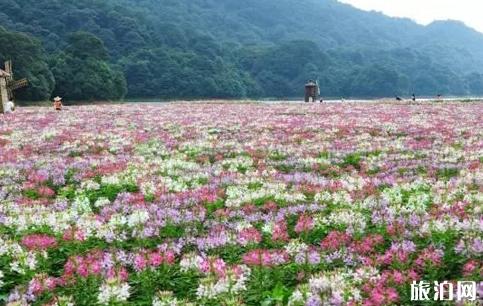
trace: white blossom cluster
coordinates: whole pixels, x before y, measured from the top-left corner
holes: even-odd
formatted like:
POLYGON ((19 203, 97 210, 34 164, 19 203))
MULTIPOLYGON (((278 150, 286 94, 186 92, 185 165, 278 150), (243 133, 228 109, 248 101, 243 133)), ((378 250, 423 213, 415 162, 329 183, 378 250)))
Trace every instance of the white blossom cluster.
POLYGON ((127 301, 130 295, 129 291, 130 287, 128 283, 122 282, 115 280, 108 280, 101 285, 98 296, 98 301, 100 304, 107 305, 111 303, 122 302, 127 301))
POLYGON ((247 266, 243 265, 239 267, 241 267, 243 271, 240 275, 236 275, 230 271, 225 275, 227 276, 217 279, 213 275, 201 280, 199 285, 197 289, 197 297, 200 299, 213 299, 220 298, 225 295, 235 295, 240 292, 246 290, 246 284, 249 278, 251 271, 247 266))
POLYGON ((11 271, 24 275, 29 271, 34 271, 37 266, 37 260, 35 252, 29 252, 25 250, 18 243, 9 240, 5 240, 0 236, 0 258, 7 256, 11 257, 12 259, 9 266, 11 271))

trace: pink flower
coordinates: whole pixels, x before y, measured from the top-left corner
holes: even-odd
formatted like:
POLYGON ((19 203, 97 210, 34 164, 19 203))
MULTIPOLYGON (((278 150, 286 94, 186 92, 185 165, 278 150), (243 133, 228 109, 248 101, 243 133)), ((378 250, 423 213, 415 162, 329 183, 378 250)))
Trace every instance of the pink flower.
POLYGON ((35 278, 31 280, 29 284, 29 291, 35 295, 37 295, 43 291, 43 286, 42 282, 38 279, 35 278))
POLYGON ((287 225, 285 221, 284 220, 276 223, 275 223, 272 234, 272 240, 275 241, 288 241, 289 239, 289 235, 287 229, 287 225))
POLYGON ((367 254, 375 251, 374 248, 384 242, 384 239, 382 235, 376 234, 375 235, 371 235, 366 237, 361 241, 355 241, 351 246, 352 249, 357 252, 361 254, 367 254))
POLYGON ((363 305, 379 306, 386 305, 392 305, 399 300, 399 295, 394 288, 387 288, 382 285, 372 284, 378 287, 370 289, 369 298, 363 302, 363 305))
POLYGON ((211 268, 209 259, 205 258, 201 263, 200 266, 200 270, 204 273, 209 273, 211 268))
POLYGON ((170 265, 174 264, 175 260, 175 253, 171 250, 167 250, 164 254, 164 261, 166 264, 170 264, 170 265))
POLYGON ((221 259, 220 260, 219 258, 214 260, 213 265, 214 272, 219 276, 217 277, 224 277, 226 273, 226 266, 225 262, 221 259))
POLYGON ((76 269, 74 263, 70 260, 68 260, 64 266, 64 275, 68 276, 72 276, 74 273, 76 269))
POLYGON ((415 262, 416 265, 422 268, 428 265, 440 266, 444 253, 442 250, 436 249, 432 246, 430 246, 423 250, 419 255, 415 262))
POLYGON ((300 216, 295 227, 295 232, 300 234, 300 233, 304 232, 308 232, 312 230, 314 226, 314 223, 312 217, 307 215, 300 215, 300 216))
POLYGON ((238 241, 241 245, 245 246, 251 243, 257 243, 261 242, 262 238, 262 237, 259 231, 255 228, 246 228, 241 231, 238 235, 238 241))
POLYGON ((86 278, 89 276, 89 268, 87 264, 83 262, 77 267, 77 274, 78 274, 83 277, 86 278))
POLYGON ((43 197, 51 197, 55 196, 55 192, 51 188, 44 186, 40 187, 39 186, 38 191, 39 195, 43 197))
POLYGON ((90 264, 90 269, 91 273, 96 275, 101 274, 102 270, 102 266, 101 265, 98 261, 95 261, 90 264))
POLYGON ((252 265, 262 265, 262 257, 267 256, 266 254, 264 255, 263 253, 267 251, 258 249, 249 252, 243 256, 243 261, 245 264, 252 265))
POLYGON ((84 241, 85 239, 85 235, 83 231, 82 230, 70 228, 70 229, 65 230, 65 231, 63 235, 63 240, 68 241, 76 240, 79 241, 84 241))
POLYGON ((47 172, 45 171, 35 171, 37 172, 33 172, 28 176, 28 180, 32 182, 37 184, 41 184, 47 181, 49 177, 47 172))
POLYGON ((52 277, 48 277, 45 281, 45 285, 48 290, 54 290, 58 283, 58 280, 56 278, 52 277))
POLYGON ((399 295, 395 288, 387 288, 386 292, 387 296, 387 297, 391 302, 395 302, 399 299, 399 295))
POLYGON ((412 270, 407 271, 408 279, 412 281, 415 280, 419 280, 420 277, 419 276, 416 271, 412 270))
POLYGON ((468 276, 472 274, 477 270, 480 265, 479 264, 476 260, 469 260, 463 267, 463 274, 466 276, 468 276))
POLYGON ((119 270, 118 274, 121 281, 127 281, 128 279, 128 275, 129 277, 128 271, 123 267, 122 266, 119 270))
POLYGON ((393 279, 395 283, 399 285, 403 284, 405 280, 404 276, 401 272, 397 271, 394 271, 393 275, 393 279))
POLYGON ((288 256, 286 252, 282 250, 267 250, 257 249, 251 251, 247 253, 243 256, 243 262, 248 265, 265 266, 272 266, 284 264, 288 261, 288 256))
POLYGON ((33 234, 25 236, 24 236, 21 241, 22 245, 23 245, 30 250, 45 250, 57 246, 57 243, 55 238, 51 236, 44 234, 33 234))
POLYGON ((149 263, 151 266, 156 267, 160 266, 163 262, 163 257, 160 253, 156 252, 153 252, 149 254, 149 263))
POLYGON ((351 236, 346 233, 337 231, 332 231, 322 240, 321 245, 322 248, 328 250, 337 250, 343 246, 345 246, 350 243, 351 239, 351 236))
POLYGON ((232 270, 232 271, 237 277, 241 276, 244 272, 240 265, 235 265, 231 268, 232 270))
POLYGON ((140 271, 144 270, 147 266, 148 263, 144 254, 139 254, 135 256, 134 263, 134 267, 136 271, 140 271))
POLYGON ((278 205, 274 202, 273 201, 269 201, 265 203, 263 207, 263 210, 267 212, 273 212, 277 210, 278 209, 278 205))
POLYGON ((371 293, 370 299, 372 300, 374 306, 375 305, 383 305, 384 303, 385 297, 383 293, 379 290, 373 290, 371 293))
POLYGON ((243 212, 248 215, 248 214, 252 214, 256 212, 257 208, 254 204, 247 204, 243 206, 242 209, 243 212))
POLYGON ((219 277, 223 277, 226 275, 226 271, 227 267, 226 264, 223 259, 219 258, 204 258, 201 263, 200 265, 200 269, 204 274, 212 273, 216 274, 219 277))
POLYGON ((106 274, 106 275, 108 279, 115 279, 116 277, 116 272, 114 268, 109 268, 106 274))

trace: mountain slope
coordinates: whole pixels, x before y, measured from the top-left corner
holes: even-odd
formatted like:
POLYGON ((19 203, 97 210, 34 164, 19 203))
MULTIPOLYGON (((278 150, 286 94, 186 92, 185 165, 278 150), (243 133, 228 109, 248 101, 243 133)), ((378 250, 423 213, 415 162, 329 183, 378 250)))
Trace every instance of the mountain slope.
POLYGON ((241 2, 237 0, 204 0, 178 1, 124 0, 125 5, 130 6, 138 5, 138 10, 151 18, 153 24, 170 23, 175 24, 198 31, 209 33, 216 39, 244 44, 268 42, 277 44, 288 40, 309 40, 318 44, 323 50, 343 48, 352 49, 364 48, 388 50, 394 48, 411 48, 418 50, 433 52, 435 48, 449 48, 448 53, 453 50, 461 52, 461 57, 467 60, 451 68, 483 70, 483 35, 465 26, 461 22, 447 21, 436 22, 426 27, 416 24, 408 19, 390 18, 379 13, 362 11, 333 0, 270 0, 266 1, 248 0, 241 2))
MULTIPOLYGON (((64 77, 75 78, 75 74, 58 71, 69 45, 69 39, 73 32, 82 31, 91 33, 101 39, 110 56, 111 70, 123 72, 130 97, 231 97, 254 96, 300 96, 303 83, 310 78, 318 78, 322 84, 322 94, 328 96, 385 96, 415 93, 419 95, 450 94, 483 94, 483 35, 457 22, 435 22, 425 28, 407 19, 391 18, 378 13, 362 11, 333 0, 192 0, 0 0, 0 24, 9 30, 25 32, 40 39, 49 56, 49 64, 56 72, 57 84, 64 84, 64 77)), ((57 86, 52 94, 70 94, 57 86)), ((91 95, 79 98, 98 98, 91 89, 91 95)), ((82 80, 77 84, 89 84, 91 80, 82 80)), ((68 67, 74 72, 77 67, 68 67)), ((81 60, 70 61, 81 64, 81 60)))

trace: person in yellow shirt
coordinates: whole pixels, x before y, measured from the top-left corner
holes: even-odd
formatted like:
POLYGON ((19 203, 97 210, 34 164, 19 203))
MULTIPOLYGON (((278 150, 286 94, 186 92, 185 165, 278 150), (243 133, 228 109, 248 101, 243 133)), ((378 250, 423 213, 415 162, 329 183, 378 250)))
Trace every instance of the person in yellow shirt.
POLYGON ((54 98, 54 109, 57 111, 61 111, 63 106, 62 103, 62 98, 57 96, 57 97, 54 98))

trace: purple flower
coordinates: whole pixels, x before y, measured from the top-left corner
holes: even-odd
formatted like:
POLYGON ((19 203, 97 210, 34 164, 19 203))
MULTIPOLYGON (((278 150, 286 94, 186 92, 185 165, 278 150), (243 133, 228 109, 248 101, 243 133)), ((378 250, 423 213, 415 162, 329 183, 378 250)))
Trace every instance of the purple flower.
POLYGON ((305 306, 322 306, 323 304, 319 296, 313 295, 306 300, 305 306))

